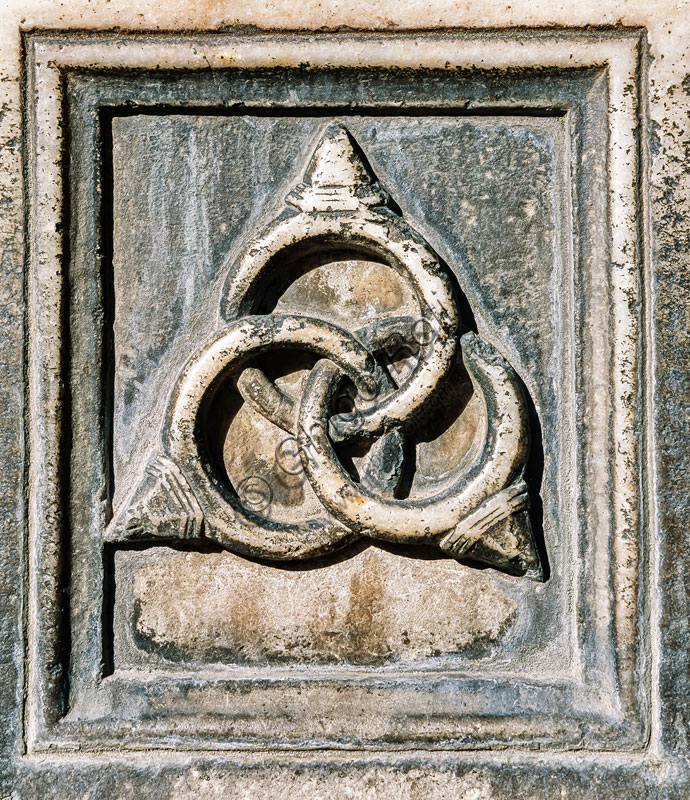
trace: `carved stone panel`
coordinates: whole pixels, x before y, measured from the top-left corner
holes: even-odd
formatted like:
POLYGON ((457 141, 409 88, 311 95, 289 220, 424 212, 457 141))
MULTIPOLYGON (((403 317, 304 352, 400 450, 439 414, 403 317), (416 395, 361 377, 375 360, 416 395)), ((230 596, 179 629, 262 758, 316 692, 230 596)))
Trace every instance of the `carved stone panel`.
MULTIPOLYGON (((339 122, 320 129, 302 181, 287 194, 285 209, 231 258, 220 296, 217 331, 190 355, 174 384, 159 434, 136 461, 130 454, 115 478, 114 516, 104 532, 107 542, 155 542, 162 539, 217 544, 225 550, 275 562, 249 577, 250 562, 220 554, 214 573, 250 582, 242 589, 229 587, 224 603, 238 608, 218 637, 231 642, 241 661, 262 661, 273 651, 277 660, 290 663, 304 650, 319 660, 364 664, 419 656, 419 643, 407 648, 411 636, 425 641, 421 653, 448 656, 492 645, 511 628, 516 605, 508 593, 448 565, 444 551, 456 559, 543 581, 544 573, 532 533, 525 473, 529 451, 529 414, 525 392, 515 372, 498 351, 462 324, 452 273, 401 216, 401 212, 373 176, 349 131, 339 122), (317 586, 297 564, 299 581, 284 571, 290 562, 337 556, 348 562, 310 564, 317 586), (459 591, 439 592, 437 570, 408 564, 411 558, 432 558, 459 591), (282 620, 274 613, 298 603, 306 606, 289 625, 299 627, 281 644, 282 620), (424 609, 435 606, 446 633, 437 640, 424 609), (490 596, 495 614, 487 610, 485 629, 476 624, 476 613, 490 596), (272 576, 276 592, 262 599, 262 574, 272 576), (458 615, 456 602, 477 594, 464 615, 458 615), (325 576, 346 586, 322 588, 325 576), (117 491, 121 484, 134 488, 121 500, 117 491), (260 635, 256 619, 269 622, 260 635), (348 555, 359 565, 352 572, 348 555), (413 607, 407 598, 414 585, 413 607)), ((153 586, 139 595, 137 580, 121 597, 137 639, 144 624, 132 615, 157 602, 153 586)), ((135 142, 143 121, 129 119, 116 127, 128 129, 127 143, 135 142)), ((115 189, 129 195, 128 166, 116 171, 115 189)), ((188 610, 193 627, 205 624, 204 604, 188 610)), ((140 359, 139 339, 130 335, 122 349, 140 359)), ((129 575, 129 557, 116 556, 116 577, 129 575)), ((146 637, 174 647, 166 628, 146 637)), ((206 657, 214 659, 222 649, 207 644, 206 657)), ((180 561, 168 552, 166 574, 180 561)))
MULTIPOLYGON (((510 512, 512 504, 527 504, 527 493, 521 489, 520 474, 526 471, 528 452, 528 427, 537 424, 528 391, 507 362, 500 366, 500 352, 471 332, 476 326, 469 303, 454 282, 454 274, 407 223, 393 200, 366 188, 376 180, 370 168, 349 178, 356 190, 354 200, 348 200, 349 186, 343 186, 344 201, 324 193, 320 209, 309 198, 316 193, 311 174, 323 183, 323 167, 310 163, 313 152, 317 161, 327 158, 347 161, 334 177, 326 179, 335 187, 350 158, 356 157, 358 169, 364 170, 365 156, 341 121, 334 126, 326 119, 302 123, 292 120, 291 125, 302 135, 284 142, 286 123, 223 119, 192 121, 194 134, 197 150, 210 145, 216 148, 211 168, 214 175, 221 173, 217 164, 223 160, 220 143, 229 141, 235 149, 238 131, 250 124, 260 130, 267 127, 268 147, 290 148, 294 153, 293 160, 270 200, 276 211, 262 212, 265 232, 255 234, 256 227, 242 227, 235 253, 227 247, 217 257, 221 283, 213 293, 202 282, 200 290, 208 294, 207 312, 197 317, 206 327, 194 335, 195 345, 191 348, 186 340, 174 354, 174 343, 166 348, 164 364, 177 359, 166 374, 166 381, 154 395, 149 388, 155 380, 162 381, 163 370, 153 369, 147 344, 142 352, 136 349, 137 333, 125 327, 127 320, 115 320, 115 357, 122 370, 115 369, 115 417, 119 433, 114 438, 114 518, 108 526, 107 539, 133 540, 145 538, 195 535, 196 524, 180 524, 180 506, 166 509, 173 522, 173 533, 151 514, 140 503, 160 503, 160 483, 187 486, 186 494, 207 508, 203 537, 233 551, 270 559, 305 558, 323 553, 336 555, 335 550, 349 544, 352 553, 365 543, 354 541, 364 526, 337 509, 341 522, 329 509, 342 493, 354 493, 351 505, 357 515, 365 500, 354 483, 328 490, 325 506, 316 498, 328 470, 322 463, 311 469, 310 463, 319 455, 311 451, 313 435, 302 452, 307 457, 305 469, 300 458, 300 448, 294 431, 295 402, 260 389, 266 379, 251 366, 237 378, 242 399, 235 388, 221 388, 204 424, 212 433, 220 414, 232 417, 224 424, 222 440, 206 442, 209 458, 199 456, 197 442, 191 444, 191 470, 183 477, 186 443, 169 440, 172 432, 180 428, 178 424, 150 431, 151 399, 158 404, 154 417, 173 412, 163 407, 174 384, 179 386, 186 362, 200 366, 209 361, 209 340, 219 341, 233 330, 230 324, 240 313, 243 320, 251 311, 268 309, 292 312, 298 316, 291 326, 300 333, 303 348, 312 347, 324 337, 323 329, 301 333, 307 320, 326 321, 353 332, 369 328, 358 336, 372 335, 378 326, 378 358, 392 377, 402 384, 414 363, 421 343, 436 354, 435 370, 440 360, 453 358, 457 365, 435 382, 427 379, 426 391, 432 392, 418 410, 408 416, 370 446, 362 436, 358 448, 370 447, 369 454, 345 453, 345 458, 355 459, 350 469, 367 469, 367 463, 376 465, 356 481, 372 493, 370 514, 393 514, 380 530, 367 527, 367 540, 385 544, 436 548, 416 555, 434 559, 446 570, 452 566, 437 550, 443 544, 460 554, 461 547, 473 548, 464 560, 499 566, 504 572, 521 574, 527 571, 539 579, 548 567, 548 555, 543 548, 544 568, 531 540, 530 514, 525 510, 514 513, 507 523, 518 527, 502 529, 501 514, 510 512), (481 387, 474 392, 462 360, 472 358, 473 346, 480 360, 482 349, 490 348, 499 370, 498 377, 511 391, 507 392, 475 370, 474 379, 489 389, 488 406, 481 387), (443 515, 462 513, 470 515, 465 541, 449 532, 457 516, 447 520, 440 516, 434 532, 426 533, 419 519, 425 513, 443 515), (256 270, 274 270, 265 277, 270 293, 266 299, 266 288, 256 288, 255 308, 240 294, 243 286, 259 280, 243 274, 256 270), (471 481, 466 479, 483 471, 499 493, 483 501, 482 479, 471 481), (487 515, 497 517, 492 535, 499 537, 494 543, 488 535, 473 536, 473 532, 481 533, 487 515), (226 503, 205 473, 208 469, 222 488, 227 482, 233 487, 226 503), (228 309, 228 297, 233 292, 241 312, 228 309), (255 511, 270 522, 258 524, 247 517, 255 511), (511 441, 487 441, 496 433, 515 438, 511 441), (470 507, 460 489, 477 493, 470 507), (352 206, 332 213, 330 209, 335 201, 352 206), (422 255, 427 261, 407 267, 412 257, 422 255), (500 417, 511 403, 513 419, 500 417), (410 271, 422 274, 416 283, 411 283, 410 271), (425 498, 424 505, 413 506, 413 497, 425 498), (312 203, 307 211, 291 203, 312 203), (312 230, 319 225, 327 231, 317 236, 312 230), (468 319, 463 322, 458 305, 462 304, 468 319), (214 447, 219 471, 212 468, 214 447), (353 225, 367 226, 363 233, 353 230, 353 225), (380 501, 387 495, 392 498, 387 507, 380 501), (403 458, 404 450, 413 447, 415 452, 403 458), (489 426, 487 407, 495 417, 489 426), (201 466, 205 458, 207 466, 198 473, 196 465, 201 466), (295 198, 295 185, 304 198, 295 198), (135 471, 146 468, 143 479, 135 471), (440 272, 441 285, 433 272, 440 272), (498 463, 490 454, 499 453, 498 463), (177 454, 171 464, 172 448, 177 454), (442 303, 433 294, 442 294, 442 303), (432 299, 424 301, 424 291, 432 299), (282 286, 274 288, 279 277, 282 286), (449 357, 451 347, 458 351, 449 357), (514 494, 501 494, 507 488, 514 494), (127 453, 126 446, 137 448, 127 453), (500 488, 501 480, 509 484, 500 488)), ((333 652, 349 651, 352 663, 380 663, 390 651, 404 658, 411 626, 420 625, 420 631, 430 627, 425 615, 408 616, 395 635, 388 630, 382 639, 379 630, 389 628, 388 615, 403 613, 397 609, 415 585, 414 596, 425 597, 425 608, 437 595, 437 578, 431 568, 413 570, 406 554, 368 546, 366 557, 373 565, 345 583, 339 607, 328 613, 346 621, 342 630, 326 615, 323 633, 306 621, 294 636, 306 643, 314 638, 330 643, 325 647, 317 647, 314 656, 319 660, 331 661, 333 652), (394 556, 404 571, 398 580, 381 576, 394 556), (362 653, 352 652, 348 641, 363 639, 366 645, 362 653), (354 629, 347 628, 351 619, 354 629)), ((131 202, 142 202, 137 181, 132 181, 132 165, 152 162, 152 153, 138 149, 147 145, 158 149, 170 126, 175 142, 189 135, 190 119, 178 116, 169 121, 139 115, 114 120, 114 177, 115 219, 151 219, 133 230, 129 223, 120 235, 117 225, 114 247, 115 265, 122 264, 123 286, 115 275, 115 303, 117 309, 119 293, 136 290, 136 297, 122 296, 122 305, 129 301, 136 309, 136 328, 140 330, 142 315, 152 314, 156 341, 164 340, 170 323, 160 317, 147 297, 147 287, 156 287, 159 273, 170 269, 167 263, 145 260, 141 263, 142 279, 131 283, 135 252, 152 252, 160 217, 181 213, 167 204, 176 202, 176 196, 156 187, 156 203, 163 202, 167 207, 133 212, 131 202)), ((519 634, 515 644, 532 652, 544 649, 554 622, 541 602, 535 604, 533 587, 521 587, 512 582, 495 585, 472 573, 455 567, 450 574, 459 576, 459 593, 452 590, 442 600, 448 606, 440 623, 452 633, 451 641, 440 648, 427 644, 426 655, 458 658, 464 652, 472 657, 467 666, 478 666, 473 656, 477 648, 494 650, 497 657, 515 659, 515 645, 501 653, 494 645, 515 639, 515 633, 530 620, 536 641, 529 643, 519 634), (488 616, 490 630, 468 636, 467 625, 474 627, 480 604, 491 598, 485 608, 497 610, 496 617, 488 616), (463 598, 467 592, 482 598, 461 615, 452 608, 455 601, 465 605, 463 598), (523 607, 523 624, 512 624, 515 605, 523 607)), ((487 138, 499 166, 506 154, 505 141, 520 149, 521 135, 529 130, 526 119, 516 121, 517 135, 499 119, 488 124, 482 120, 447 122, 442 118, 420 125, 418 120, 398 120, 388 124, 388 135, 378 147, 383 168, 402 147, 384 144, 404 122, 402 143, 419 158, 430 141, 444 134, 454 146, 458 164, 457 172, 446 180, 451 184, 474 162, 477 148, 486 146, 487 138)), ((544 211, 538 236, 547 238, 541 246, 547 276, 558 268, 549 236, 554 236, 556 216, 561 212, 548 193, 553 181, 554 164, 547 162, 550 146, 557 150, 557 123, 538 121, 528 124, 535 133, 536 150, 528 139, 515 170, 528 184, 521 197, 510 201, 518 216, 521 203, 533 203, 533 188, 541 181, 538 197, 544 211), (542 163, 541 170, 532 176, 533 165, 542 163)), ((266 564, 264 570, 279 587, 277 596, 262 602, 260 589, 238 593, 239 606, 223 637, 236 641, 235 627, 247 628, 243 618, 249 604, 259 604, 249 619, 273 619, 273 602, 282 607, 293 602, 286 596, 289 591, 303 595, 307 609, 333 605, 332 595, 315 593, 308 580, 310 574, 318 585, 332 567, 325 563, 316 573, 299 568, 302 576, 299 591, 289 588, 285 566, 266 564)), ((302 360, 286 372, 285 357, 291 355, 274 335, 280 328, 269 328, 269 367, 278 373, 277 382, 304 381, 307 372, 295 368, 313 365, 308 352, 299 354, 302 360)), ((213 375, 202 378, 201 393, 196 375, 183 397, 186 407, 184 415, 197 419, 206 388, 214 383, 213 375)), ((538 439, 532 448, 531 480, 534 486, 540 479, 542 445, 538 439)), ((346 118, 350 128, 366 135, 368 126, 381 130, 381 119, 373 119, 364 126, 361 119, 346 118)), ((211 214, 219 220, 215 228, 222 230, 230 199, 222 193, 219 208, 211 214)), ((278 661, 291 663, 292 639, 283 646, 271 645, 278 661)), ((221 554, 220 561, 229 570, 246 570, 247 562, 221 554)), ((541 498, 535 490, 532 515, 536 526, 542 526, 541 498)), ((477 179, 474 174, 465 178, 466 194, 480 204, 477 189, 470 189, 477 179)), ((555 580, 539 589, 547 590, 555 603, 559 588, 555 580)), ((232 162, 246 163, 247 151, 232 150, 232 162)), ((253 324, 276 326, 276 313, 253 324)), ((322 420, 311 420, 302 427, 317 432, 322 420)), ((126 608, 133 609, 139 598, 122 596, 126 608)), ((247 180, 247 191, 253 192, 252 179, 257 170, 254 166, 247 180)), ((204 616, 201 607, 190 619, 194 627, 201 624, 195 617, 204 616)), ((493 201, 484 191, 483 210, 488 211, 493 201)), ((263 169, 265 175, 276 174, 276 165, 267 164, 263 169)), ((207 647, 205 659, 215 659, 213 646, 207 647)), ((430 179, 438 185, 441 178, 437 167, 430 179)), ((219 363, 212 369, 231 370, 233 365, 219 363)), ((265 342, 254 335, 254 346, 266 347, 265 342)), ((234 650, 257 649, 239 642, 234 650)), ((158 630, 154 636, 167 642, 167 634, 158 630)), ((244 354, 252 347, 251 339, 240 348, 244 354)), ((347 333, 339 333, 335 342, 346 340, 347 333)), ((407 661, 417 659, 412 647, 407 661)), ((503 214, 493 211, 497 225, 503 214)), ((426 181, 418 189, 423 193, 428 191, 426 181)), ((521 223, 516 222, 515 229, 522 237, 521 223)), ((398 180, 401 193, 410 191, 398 180)), ((182 517, 195 517, 195 513, 183 512, 182 517)), ((420 634, 429 642, 430 632, 420 634)), ((178 410, 182 408, 182 400, 176 400, 178 410)), ((448 223, 444 220, 435 223, 440 227, 448 223)), ((558 544, 550 557, 556 558, 558 544)), ((465 260, 460 252, 454 259, 465 260)), ((456 524, 456 534, 464 535, 456 524)), ((135 652, 126 658, 136 660, 135 652)), ((549 423, 556 424, 555 413, 549 423)), ((196 307, 192 298, 188 307, 196 307)), ((307 400, 315 394, 310 389, 307 400)))
MULTIPOLYGON (((165 43, 181 76, 169 81, 145 63, 130 73, 79 68, 83 60, 114 68, 127 51, 145 60, 146 42, 33 38, 31 71, 41 114, 67 114, 69 210, 68 288, 64 350, 36 361, 38 402, 48 413, 52 363, 68 389, 52 428, 37 428, 33 445, 65 453, 71 478, 53 502, 68 504, 70 613, 49 619, 50 603, 39 610, 53 633, 35 631, 41 653, 31 682, 44 701, 34 707, 35 747, 113 747, 125 725, 135 747, 307 746, 474 746, 493 742, 545 747, 631 747, 644 740, 647 725, 638 685, 637 541, 633 521, 639 507, 634 407, 618 398, 636 390, 637 311, 618 300, 636 289, 635 231, 626 214, 635 203, 636 161, 626 146, 638 125, 636 34, 542 40, 516 77, 501 66, 477 71, 437 66, 438 42, 421 37, 426 60, 403 71, 384 69, 374 46, 369 63, 354 61, 335 36, 329 65, 295 70, 310 43, 297 36, 279 40, 286 66, 267 68, 249 42, 254 65, 208 73, 188 69, 195 51, 219 59, 226 39, 165 43), (61 53, 65 104, 45 93, 61 53), (595 492, 603 471, 610 476, 609 493, 595 492), (563 40, 578 57, 561 65, 563 40)), ((36 322, 52 312, 38 267, 32 296, 42 299, 36 322)), ((49 524, 32 533, 44 557, 49 524)), ((36 354, 51 344, 36 328, 36 354)), ((469 59, 485 44, 468 38, 469 59)), ((35 158, 46 158, 46 145, 36 141, 35 158)))
MULTIPOLYGON (((622 28, 589 30, 408 32, 108 34, 34 31, 25 36, 27 400, 24 741, 26 758, 186 763, 241 764, 270 759, 400 758, 411 752, 457 759, 469 751, 579 759, 641 759, 656 731, 649 528, 654 501, 650 478, 648 245, 644 30, 622 28)), ((166 790, 174 798, 202 791, 184 769, 166 790)), ((482 776, 448 792, 493 798, 482 776)))

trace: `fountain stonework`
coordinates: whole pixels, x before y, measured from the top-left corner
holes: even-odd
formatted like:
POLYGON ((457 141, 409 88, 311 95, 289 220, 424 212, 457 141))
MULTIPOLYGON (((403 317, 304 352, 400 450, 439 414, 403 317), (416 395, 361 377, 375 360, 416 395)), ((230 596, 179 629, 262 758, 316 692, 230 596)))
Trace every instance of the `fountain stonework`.
POLYGON ((690 796, 689 481, 689 269, 690 17, 680 3, 572 5, 429 2, 395 9, 346 5, 142 5, 104 0, 63 5, 30 1, 2 9, 0 115, 2 286, 2 548, 0 552, 0 799, 237 798, 683 798, 690 796))

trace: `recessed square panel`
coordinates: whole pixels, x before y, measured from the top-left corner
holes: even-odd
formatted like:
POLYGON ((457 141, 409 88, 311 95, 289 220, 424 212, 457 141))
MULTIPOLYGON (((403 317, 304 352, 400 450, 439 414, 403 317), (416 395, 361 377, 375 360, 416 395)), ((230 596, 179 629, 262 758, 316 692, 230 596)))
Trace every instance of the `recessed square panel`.
MULTIPOLYGON (((528 475, 537 502, 531 513, 541 536, 544 499, 549 510, 549 554, 540 540, 549 578, 543 584, 506 577, 505 573, 461 565, 444 553, 362 541, 326 560, 260 565, 222 553, 126 552, 116 558, 115 585, 133 587, 117 595, 115 619, 133 626, 130 645, 138 636, 165 643, 155 659, 179 650, 184 660, 217 661, 224 651, 231 662, 299 664, 303 658, 325 663, 362 664, 411 663, 428 668, 451 666, 485 670, 486 656, 520 670, 539 659, 568 671, 567 620, 563 614, 563 536, 556 536, 558 448, 550 448, 544 481, 543 430, 548 441, 559 442, 558 395, 567 403, 568 375, 557 375, 562 319, 552 316, 563 266, 558 230, 571 230, 563 195, 569 173, 564 154, 566 129, 563 117, 431 116, 337 117, 363 149, 382 185, 434 244, 460 284, 473 289, 494 332, 535 388, 534 401, 526 389, 534 431, 528 475), (190 628, 177 642, 168 628, 146 634, 149 605, 166 604, 181 571, 195 598, 183 614, 190 628), (187 637, 210 620, 201 587, 208 569, 214 575, 223 612, 198 646, 187 637), (130 573, 141 558, 161 575, 144 579, 145 595, 130 573), (294 605, 297 597, 305 608, 289 623, 274 612, 294 605)), ((134 115, 113 119, 113 258, 114 294, 113 515, 126 505, 143 468, 158 451, 166 402, 192 342, 204 343, 216 330, 220 297, 239 245, 252 239, 299 179, 319 137, 333 119, 327 114, 305 118, 260 116, 134 115)), ((293 275, 283 266, 282 308, 360 326, 408 313, 425 322, 403 277, 390 268, 333 249, 333 260, 293 275)), ((319 502, 291 449, 291 434, 244 409, 225 432, 225 461, 239 490, 254 480, 260 510, 268 517, 296 522, 321 512, 319 502)), ((450 472, 470 446, 477 421, 461 385, 448 380, 435 403, 416 416, 415 463, 407 466, 419 495, 450 472)), ((401 341, 388 351, 401 375, 408 345, 401 341)), ((156 649, 149 643, 142 654, 127 649, 123 663, 146 661, 156 649)), ((478 327, 465 297, 463 326, 478 327)), ((290 374, 303 374, 304 355, 290 374)))

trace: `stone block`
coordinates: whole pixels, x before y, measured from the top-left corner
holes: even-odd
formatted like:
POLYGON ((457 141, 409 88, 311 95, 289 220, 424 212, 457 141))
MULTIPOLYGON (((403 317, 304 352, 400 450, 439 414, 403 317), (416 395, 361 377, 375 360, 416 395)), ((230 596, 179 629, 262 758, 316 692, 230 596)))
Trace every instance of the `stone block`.
POLYGON ((606 1, 599 10, 487 9, 487 19, 443 5, 430 27, 411 6, 387 26, 370 15, 354 26, 346 11, 308 9, 302 30, 290 30, 290 12, 275 10, 276 29, 267 31, 260 8, 230 18, 163 5, 147 31, 128 8, 97 1, 92 26, 81 3, 64 19, 38 6, 1 12, 22 46, 1 67, 8 83, 4 113, 16 128, 0 145, 9 183, 2 267, 7 286, 2 428, 4 553, 0 577, 4 636, 2 797, 377 797, 685 797, 690 790, 687 762, 687 517, 687 334, 682 143, 688 141, 682 14, 671 2, 655 12, 606 1))

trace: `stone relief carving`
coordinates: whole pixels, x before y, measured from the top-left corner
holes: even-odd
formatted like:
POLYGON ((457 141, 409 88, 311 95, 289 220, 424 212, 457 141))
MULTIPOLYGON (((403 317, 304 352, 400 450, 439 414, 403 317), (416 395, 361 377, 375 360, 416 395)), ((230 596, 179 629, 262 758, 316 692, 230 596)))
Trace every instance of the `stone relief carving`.
POLYGON ((656 442, 655 370, 667 375, 677 337, 654 325, 658 284, 646 227, 660 216, 648 214, 647 94, 670 98, 658 76, 660 38, 618 26, 614 29, 281 32, 243 29, 220 32, 24 31, 12 78, 22 81, 25 162, 12 158, 11 180, 26 193, 25 248, 8 249, 10 344, 27 356, 9 359, 6 474, 5 643, 6 746, 13 791, 22 797, 79 796, 87 784, 143 797, 236 793, 263 794, 303 787, 335 797, 374 783, 386 797, 423 790, 412 774, 421 768, 456 776, 447 794, 467 792, 463 779, 479 765, 488 793, 548 796, 557 787, 654 796, 685 775, 667 755, 685 717, 682 644, 676 524, 667 525, 670 496, 656 491, 656 469, 680 454, 656 442), (480 557, 501 568, 496 545, 530 554, 522 480, 530 486, 531 519, 547 581, 537 584, 477 565, 480 557), (323 147, 358 154, 334 180, 307 162, 335 116, 353 136, 331 130, 323 147), (372 432, 376 406, 414 382, 428 399, 372 432), (493 344, 526 382, 523 398, 505 361, 483 339, 493 344), (419 544, 390 544, 379 535, 408 537, 408 522, 419 544), (506 490, 514 499, 487 515, 487 505, 506 490), (457 532, 460 562, 440 545, 457 532), (513 449, 495 443, 511 424, 513 449), (446 344, 455 351, 440 366, 434 359, 446 344), (235 335, 224 353, 213 343, 235 335))
MULTIPOLYGON (((246 246, 231 270, 221 297, 218 334, 193 353, 172 391, 162 431, 161 451, 153 456, 138 486, 107 527, 107 540, 210 539, 237 553, 274 560, 305 559, 332 551, 360 537, 439 548, 455 558, 484 563, 514 574, 540 578, 542 573, 530 526, 528 493, 524 478, 529 439, 525 401, 517 374, 495 348, 471 331, 463 332, 453 278, 421 236, 401 216, 344 126, 335 122, 326 129, 307 166, 303 181, 289 193, 283 212, 246 246), (391 269, 407 291, 409 314, 374 313, 367 307, 344 316, 341 308, 314 300, 314 286, 296 280, 334 261, 342 271, 354 257, 374 265, 368 280, 384 280, 391 269), (275 441, 273 468, 267 473, 258 457, 252 471, 252 453, 261 449, 265 440, 275 441), (425 471, 419 443, 437 448, 435 469, 425 471), (293 514, 285 511, 293 494, 302 500, 293 514), (438 418, 450 416, 451 422, 439 431, 438 418), (250 416, 254 427, 235 421, 250 416)), ((366 299, 369 286, 359 286, 359 297, 366 299)))

